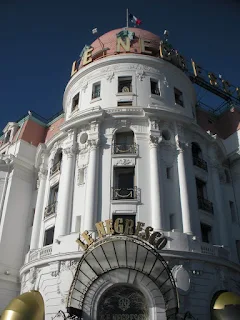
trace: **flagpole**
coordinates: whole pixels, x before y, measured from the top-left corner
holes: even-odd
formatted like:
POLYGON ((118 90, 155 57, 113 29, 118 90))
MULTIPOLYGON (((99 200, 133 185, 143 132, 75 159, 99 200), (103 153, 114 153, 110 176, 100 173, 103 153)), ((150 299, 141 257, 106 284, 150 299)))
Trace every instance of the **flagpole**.
POLYGON ((128 11, 128 7, 126 10, 126 26, 128 29, 128 18, 129 16, 128 11))

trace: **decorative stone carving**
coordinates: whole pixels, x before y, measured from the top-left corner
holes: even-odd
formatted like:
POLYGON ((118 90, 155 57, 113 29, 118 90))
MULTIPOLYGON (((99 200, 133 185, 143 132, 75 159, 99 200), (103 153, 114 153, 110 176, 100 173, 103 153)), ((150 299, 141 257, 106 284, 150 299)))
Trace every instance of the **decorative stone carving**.
POLYGON ((78 151, 78 149, 77 144, 73 144, 72 146, 67 147, 63 149, 64 154, 68 155, 67 156, 67 158, 72 158, 78 151))
POLYGON ((163 84, 167 87, 169 87, 169 84, 165 76, 164 77, 163 84))
POLYGON ((52 277, 57 277, 59 275, 60 269, 60 261, 55 261, 57 262, 49 263, 49 264, 51 272, 52 277))
POLYGON ((111 82, 114 78, 115 75, 113 71, 109 72, 106 74, 106 77, 107 81, 111 82))
POLYGON ((128 69, 133 70, 135 70, 139 72, 143 71, 144 72, 155 73, 162 74, 160 70, 147 66, 138 64, 130 64, 128 67, 128 69))
POLYGON ((143 79, 146 75, 144 71, 142 70, 138 70, 140 71, 136 71, 136 75, 139 80, 140 81, 144 80, 143 79))
POLYGON ((149 138, 150 139, 149 142, 150 148, 155 147, 157 147, 162 140, 162 137, 158 136, 156 136, 150 135, 149 138))
POLYGON ((135 164, 135 160, 130 158, 123 158, 125 159, 120 159, 117 161, 116 161, 115 165, 118 166, 134 166, 135 164))
POLYGON ((38 178, 39 180, 44 179, 46 179, 48 171, 47 169, 42 166, 40 166, 38 174, 38 178))
POLYGON ((150 128, 154 130, 159 130, 159 122, 156 120, 149 120, 150 124, 150 128))
POLYGON ((87 82, 83 85, 82 89, 84 93, 85 93, 88 86, 88 82, 87 82))
POLYGON ((130 127, 131 123, 131 120, 127 119, 123 119, 119 120, 115 120, 114 122, 114 126, 118 128, 123 127, 130 127))
POLYGON ((90 139, 92 140, 88 140, 88 143, 90 150, 98 148, 100 144, 100 140, 98 139, 90 139))
POLYGON ((38 274, 39 270, 35 267, 31 267, 33 268, 30 268, 28 281, 29 285, 28 286, 28 290, 33 290, 35 286, 36 281, 38 274))
POLYGON ((102 69, 102 74, 108 74, 115 71, 119 70, 120 66, 118 65, 111 65, 113 66, 109 66, 107 67, 102 69))
POLYGON ((57 292, 60 294, 63 301, 64 304, 67 300, 69 291, 69 283, 73 282, 72 281, 77 267, 78 261, 74 260, 70 260, 66 261, 61 261, 60 270, 59 277, 58 275, 57 292))

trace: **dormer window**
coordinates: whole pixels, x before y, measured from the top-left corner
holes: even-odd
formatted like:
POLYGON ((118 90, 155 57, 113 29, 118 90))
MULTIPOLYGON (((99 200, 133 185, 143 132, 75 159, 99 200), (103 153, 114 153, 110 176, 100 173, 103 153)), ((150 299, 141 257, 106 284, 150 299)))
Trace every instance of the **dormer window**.
POLYGON ((73 97, 72 104, 72 111, 71 109, 72 112, 76 110, 78 108, 79 102, 79 93, 77 94, 73 97))
POLYGON ((11 135, 11 131, 8 131, 5 136, 4 141, 4 143, 8 143, 10 140, 11 135))
POLYGON ((182 106, 183 108, 184 106, 183 97, 183 93, 179 90, 176 88, 174 88, 175 102, 177 104, 182 106))
POLYGON ((150 80, 151 86, 151 94, 158 95, 160 95, 160 92, 158 82, 157 80, 152 79, 150 80))
POLYGON ((127 93, 132 92, 132 77, 119 77, 118 80, 118 92, 121 93, 127 93))
POLYGON ((95 99, 100 97, 101 88, 101 84, 102 83, 98 82, 93 84, 92 95, 92 99, 95 99))

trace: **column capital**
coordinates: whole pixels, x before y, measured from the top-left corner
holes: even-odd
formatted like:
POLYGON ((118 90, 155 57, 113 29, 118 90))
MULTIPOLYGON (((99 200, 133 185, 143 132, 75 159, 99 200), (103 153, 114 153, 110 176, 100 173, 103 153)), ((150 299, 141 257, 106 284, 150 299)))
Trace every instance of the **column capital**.
POLYGON ((180 141, 178 140, 176 144, 176 148, 179 153, 182 153, 190 148, 190 144, 184 141, 180 141))
POLYGON ((90 150, 97 149, 100 145, 100 141, 97 137, 97 139, 92 139, 88 140, 89 148, 90 150))
POLYGON ((159 136, 155 136, 151 135, 149 137, 149 144, 150 148, 157 148, 159 144, 160 142, 161 144, 162 139, 163 138, 159 136))
POLYGON ((66 147, 63 149, 63 153, 68 156, 66 157, 68 158, 72 158, 76 153, 77 155, 78 149, 78 148, 77 144, 73 144, 73 145, 66 147))
POLYGON ((48 178, 47 177, 48 170, 42 165, 41 165, 39 169, 38 176, 39 180, 44 179, 48 178))

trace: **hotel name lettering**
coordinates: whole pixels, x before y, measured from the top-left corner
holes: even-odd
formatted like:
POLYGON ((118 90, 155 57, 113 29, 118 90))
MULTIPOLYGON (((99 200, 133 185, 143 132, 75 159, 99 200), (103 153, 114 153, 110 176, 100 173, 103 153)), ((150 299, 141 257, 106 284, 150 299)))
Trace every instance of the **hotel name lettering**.
MULTIPOLYGON (((168 61, 184 71, 188 71, 187 63, 185 59, 178 51, 173 49, 171 45, 168 44, 168 42, 161 41, 160 43, 159 50, 156 51, 156 48, 151 48, 151 42, 147 40, 139 38, 139 49, 141 54, 145 54, 155 56, 168 61)), ((214 87, 222 90, 226 93, 240 100, 240 87, 236 87, 231 85, 228 80, 224 80, 220 77, 218 77, 213 73, 208 71, 207 75, 209 84, 214 87)), ((87 47, 84 51, 82 55, 81 61, 74 61, 72 66, 71 77, 79 70, 80 64, 84 66, 90 63, 94 60, 93 52, 94 48, 92 47, 87 47)), ((116 37, 116 53, 125 53, 130 52, 131 46, 131 40, 127 37, 123 38, 119 37, 116 37)), ((203 69, 192 60, 191 59, 192 64, 191 67, 195 78, 202 79, 204 80, 203 69)), ((110 48, 102 48, 102 51, 100 51, 101 57, 107 56, 107 52, 110 48)))
MULTIPOLYGON (((113 224, 112 219, 105 220, 105 223, 102 221, 95 224, 99 239, 101 239, 108 235, 109 236, 118 234, 123 235, 133 235, 138 237, 148 242, 156 248, 160 250, 166 246, 167 242, 167 238, 163 234, 159 232, 154 230, 151 226, 144 227, 145 223, 141 222, 137 222, 135 229, 134 226, 134 220, 128 219, 116 218, 113 224)), ((81 235, 82 241, 79 237, 76 241, 80 247, 85 251, 89 246, 95 242, 91 235, 88 231, 84 231, 81 235)))

